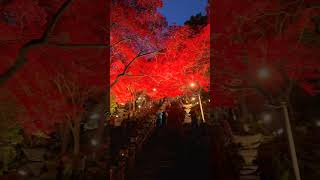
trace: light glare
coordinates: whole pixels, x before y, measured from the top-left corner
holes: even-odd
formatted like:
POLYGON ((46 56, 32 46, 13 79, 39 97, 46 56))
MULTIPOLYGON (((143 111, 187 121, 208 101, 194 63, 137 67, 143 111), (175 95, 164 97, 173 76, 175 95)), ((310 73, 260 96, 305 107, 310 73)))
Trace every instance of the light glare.
POLYGON ((269 78, 270 74, 269 69, 265 67, 260 69, 259 69, 258 73, 258 77, 262 79, 266 79, 269 78))
POLYGON ((96 139, 92 139, 91 142, 92 145, 95 146, 98 144, 97 140, 96 139))

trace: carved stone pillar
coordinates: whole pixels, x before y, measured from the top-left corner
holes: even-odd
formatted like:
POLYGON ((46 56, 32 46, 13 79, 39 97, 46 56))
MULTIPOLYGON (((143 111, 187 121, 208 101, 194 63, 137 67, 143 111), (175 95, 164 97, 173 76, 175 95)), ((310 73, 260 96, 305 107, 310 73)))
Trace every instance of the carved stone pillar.
POLYGON ((184 123, 191 123, 191 119, 192 121, 190 113, 192 106, 192 104, 183 104, 184 110, 186 112, 184 120, 184 123))

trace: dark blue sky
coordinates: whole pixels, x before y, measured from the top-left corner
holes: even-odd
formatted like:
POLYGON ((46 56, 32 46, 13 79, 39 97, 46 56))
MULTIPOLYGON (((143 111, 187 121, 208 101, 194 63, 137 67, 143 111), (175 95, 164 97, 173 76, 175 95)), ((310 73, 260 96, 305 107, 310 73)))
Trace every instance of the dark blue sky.
POLYGON ((173 25, 171 24, 175 23, 178 25, 183 25, 185 21, 189 19, 190 17, 191 16, 201 12, 203 14, 205 14, 205 9, 207 2, 207 0, 163 0, 163 8, 157 10, 165 16, 167 20, 169 25, 173 25))

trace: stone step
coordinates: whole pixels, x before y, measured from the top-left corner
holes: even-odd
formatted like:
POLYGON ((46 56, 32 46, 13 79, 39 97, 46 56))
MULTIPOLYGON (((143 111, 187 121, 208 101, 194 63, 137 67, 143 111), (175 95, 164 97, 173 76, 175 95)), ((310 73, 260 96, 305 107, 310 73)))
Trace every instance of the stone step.
POLYGON ((258 143, 247 145, 241 145, 243 146, 239 149, 245 149, 243 150, 248 149, 258 149, 259 145, 260 147, 260 142, 258 143))
POLYGON ((255 173, 256 171, 257 170, 253 170, 247 169, 248 170, 242 169, 244 170, 240 170, 240 174, 243 175, 250 175, 255 173))
POLYGON ((245 150, 240 150, 240 154, 246 157, 256 157, 258 155, 258 151, 254 149, 249 149, 245 150))
POLYGON ((260 178, 258 176, 254 175, 247 175, 245 176, 240 176, 240 180, 260 180, 260 178))
POLYGON ((243 169, 256 169, 254 170, 258 169, 258 166, 256 165, 245 165, 244 164, 243 169))

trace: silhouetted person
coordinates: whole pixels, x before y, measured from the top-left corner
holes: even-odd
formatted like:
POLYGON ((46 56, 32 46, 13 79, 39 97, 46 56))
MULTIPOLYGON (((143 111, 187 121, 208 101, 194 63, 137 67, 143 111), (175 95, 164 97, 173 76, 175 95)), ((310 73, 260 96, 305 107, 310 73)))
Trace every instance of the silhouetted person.
POLYGON ((170 108, 168 109, 168 113, 167 122, 168 128, 176 129, 175 130, 175 131, 181 128, 184 116, 184 112, 182 108, 181 108, 177 102, 173 102, 175 103, 172 103, 170 108))
POLYGON ((193 110, 190 112, 191 116, 191 127, 195 128, 198 127, 197 116, 196 112, 194 111, 196 110, 193 110))
POLYGON ((161 126, 164 127, 166 126, 167 122, 168 113, 167 113, 165 109, 162 113, 162 121, 161 126))
POLYGON ((158 128, 162 126, 162 117, 163 115, 161 110, 159 110, 156 115, 156 119, 157 117, 156 121, 156 125, 158 128))

